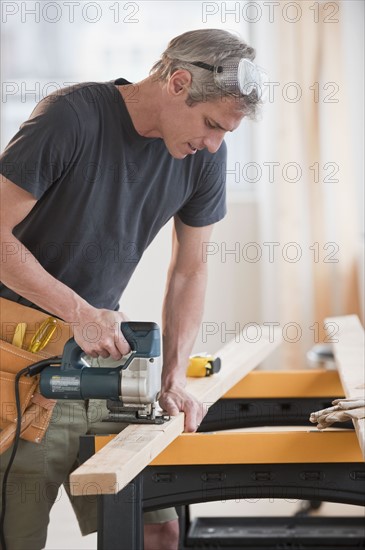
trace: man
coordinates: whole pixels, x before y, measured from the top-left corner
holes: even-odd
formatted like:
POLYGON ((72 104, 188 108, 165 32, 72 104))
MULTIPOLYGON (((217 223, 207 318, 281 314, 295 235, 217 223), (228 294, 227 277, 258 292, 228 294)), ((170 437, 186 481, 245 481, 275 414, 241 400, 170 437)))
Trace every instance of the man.
MULTIPOLYGON (((86 83, 62 90, 42 100, 3 153, 1 164, 1 212, 2 242, 14 252, 6 257, 2 266, 0 296, 43 310, 73 325, 75 340, 88 355, 119 359, 130 350, 119 329, 120 322, 126 319, 121 299, 121 312, 117 305, 143 252, 164 224, 174 216, 173 247, 163 307, 163 368, 160 404, 169 415, 185 412, 185 431, 195 431, 203 417, 202 405, 185 391, 185 369, 202 317, 207 274, 202 258, 202 243, 209 240, 213 225, 225 216, 225 176, 226 149, 223 139, 226 132, 236 130, 244 116, 253 116, 259 100, 253 50, 234 35, 222 30, 206 29, 188 32, 172 40, 148 77, 135 85, 123 79, 105 83, 86 83)), ((16 504, 9 494, 5 527, 8 549, 43 548, 51 501, 41 512, 23 502, 16 504)), ((52 482, 52 475, 45 479, 45 456, 61 457, 67 444, 65 436, 56 441, 51 436, 42 446, 21 441, 13 467, 15 480, 34 476, 45 487, 52 482)), ((177 549, 178 533, 176 514, 146 516, 145 548, 177 549)), ((56 477, 59 485, 66 481, 77 457, 77 439, 91 426, 81 422, 74 429, 71 454, 56 477)), ((83 534, 97 529, 79 498, 74 503, 83 534)), ((48 434, 68 431, 67 420, 60 417, 48 430, 48 434)), ((46 470, 52 471, 52 464, 48 462, 46 470)))

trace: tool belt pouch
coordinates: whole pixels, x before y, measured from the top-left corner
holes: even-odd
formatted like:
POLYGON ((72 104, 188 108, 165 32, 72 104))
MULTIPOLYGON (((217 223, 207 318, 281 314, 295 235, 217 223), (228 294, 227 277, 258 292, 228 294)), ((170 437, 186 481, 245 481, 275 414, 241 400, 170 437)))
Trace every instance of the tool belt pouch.
MULTIPOLYGON (((14 302, 0 298, 0 454, 7 450, 14 441, 16 428, 17 416, 15 397, 15 376, 20 370, 41 360, 61 354, 65 343, 72 335, 71 327, 62 321, 58 321, 56 330, 46 349, 36 353, 26 351, 32 338, 42 322, 50 316, 33 308, 24 306, 14 302), (25 322, 27 327, 22 349, 11 344, 16 327, 19 322, 25 322)), ((21 432, 21 438, 28 441, 40 443, 47 429, 56 401, 44 398, 38 391, 39 381, 39 375, 33 377, 21 376, 19 383, 20 404, 22 413, 21 432)))

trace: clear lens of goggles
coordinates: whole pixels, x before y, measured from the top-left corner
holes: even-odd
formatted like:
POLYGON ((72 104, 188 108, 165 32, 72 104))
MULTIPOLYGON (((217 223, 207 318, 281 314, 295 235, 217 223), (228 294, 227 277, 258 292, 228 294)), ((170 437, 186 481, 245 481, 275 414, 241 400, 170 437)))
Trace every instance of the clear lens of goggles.
POLYGON ((248 95, 252 93, 252 91, 256 90, 257 95, 260 99, 264 94, 264 84, 267 80, 267 76, 263 70, 246 58, 241 59, 233 62, 222 63, 220 67, 215 67, 214 74, 216 85, 228 91, 237 91, 237 87, 243 95, 248 95))
POLYGON ((237 93, 238 91, 243 95, 248 95, 254 90, 256 90, 258 98, 262 100, 265 94, 265 85, 268 81, 267 74, 259 67, 246 58, 242 58, 236 60, 224 62, 218 66, 210 65, 204 62, 198 61, 191 62, 191 64, 210 71, 214 72, 214 81, 218 87, 227 92, 237 93))

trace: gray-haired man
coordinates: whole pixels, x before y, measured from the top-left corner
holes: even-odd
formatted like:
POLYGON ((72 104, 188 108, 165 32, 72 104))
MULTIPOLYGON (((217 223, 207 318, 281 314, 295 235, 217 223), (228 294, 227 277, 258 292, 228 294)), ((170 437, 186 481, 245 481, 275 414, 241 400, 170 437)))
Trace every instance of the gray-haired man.
MULTIPOLYGON (((169 219, 174 218, 173 247, 163 308, 163 369, 160 405, 170 414, 185 413, 185 431, 194 431, 203 419, 202 405, 185 391, 185 369, 202 317, 207 275, 206 263, 202 261, 202 243, 209 240, 213 225, 224 217, 226 211, 224 166, 226 161, 225 133, 235 131, 244 116, 254 116, 259 99, 258 72, 253 62, 254 51, 234 35, 222 30, 204 29, 185 33, 173 39, 146 79, 134 84, 122 78, 106 83, 87 83, 64 89, 41 101, 5 150, 1 160, 1 214, 2 242, 14 245, 14 253, 3 263, 0 296, 43 310, 73 324, 75 339, 84 351, 93 356, 120 358, 130 350, 122 334, 115 329, 124 318, 122 294, 145 249, 169 219), (98 341, 89 341, 84 330, 90 323, 98 326, 98 341), (88 257, 84 249, 91 242, 99 254, 88 257), (51 242, 58 254, 47 254, 51 242)), ((44 487, 65 482, 77 461, 77 442, 79 435, 91 428, 83 404, 79 403, 80 420, 72 425, 72 442, 66 415, 49 427, 48 439, 40 445, 21 441, 13 467, 13 480, 24 483, 37 481, 44 487), (67 457, 60 464, 56 457, 67 457)), ((5 529, 8 550, 44 547, 49 513, 53 501, 36 508, 30 497, 23 503, 16 494, 8 494, 5 529)), ((177 549, 178 530, 176 515, 163 514, 146 517, 145 548, 177 549)), ((96 530, 95 517, 90 511, 90 502, 83 505, 79 499, 75 505, 83 534, 96 530)), ((10 450, 1 458, 5 467, 10 450)))

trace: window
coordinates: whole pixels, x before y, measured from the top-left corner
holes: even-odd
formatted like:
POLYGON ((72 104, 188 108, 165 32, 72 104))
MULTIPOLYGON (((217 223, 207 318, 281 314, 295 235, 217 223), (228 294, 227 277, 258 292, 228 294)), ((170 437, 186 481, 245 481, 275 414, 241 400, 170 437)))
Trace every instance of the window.
MULTIPOLYGON (((216 3, 203 3, 192 1, 156 1, 134 2, 106 1, 93 2, 82 0, 66 2, 60 0, 46 3, 29 1, 5 2, 2 9, 2 111, 1 150, 5 147, 22 122, 27 119, 38 101, 53 91, 78 82, 89 81, 105 81, 123 76, 132 81, 137 81, 144 78, 171 38, 187 30, 202 28, 223 28, 238 32, 249 42, 249 25, 235 16, 234 11, 229 16, 229 9, 235 10, 236 2, 225 2, 227 14, 214 14, 216 3)), ((251 121, 244 121, 234 135, 227 135, 228 152, 227 169, 228 190, 248 191, 254 187, 254 167, 249 165, 251 150, 251 121)))

